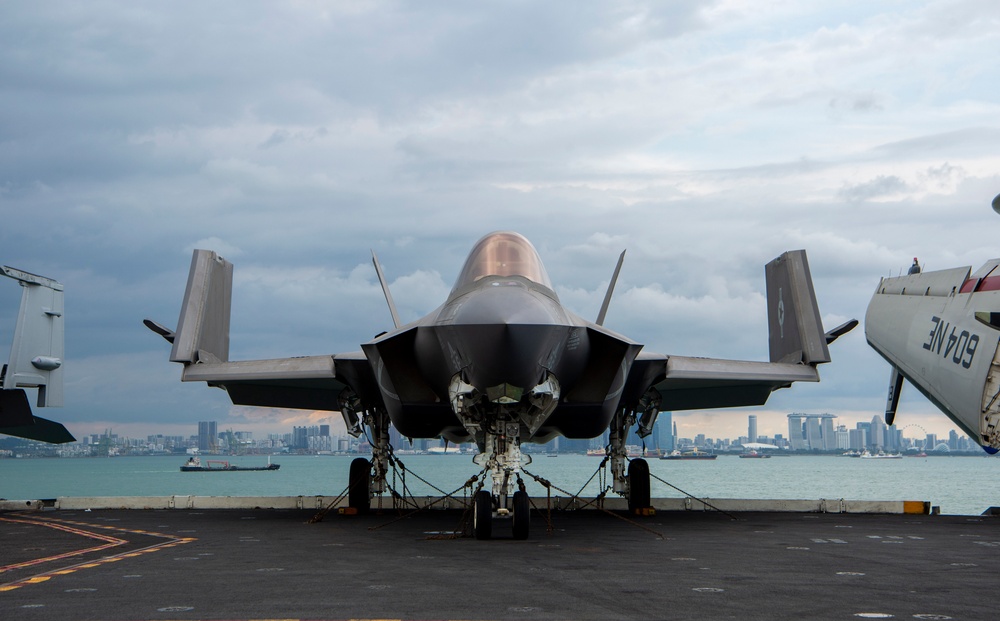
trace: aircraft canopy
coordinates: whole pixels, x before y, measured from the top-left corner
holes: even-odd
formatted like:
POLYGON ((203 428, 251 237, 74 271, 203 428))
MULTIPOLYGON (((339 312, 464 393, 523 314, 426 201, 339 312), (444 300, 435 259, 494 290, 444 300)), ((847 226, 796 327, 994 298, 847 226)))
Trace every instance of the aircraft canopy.
POLYGON ((520 276, 551 289, 552 285, 539 256, 532 244, 522 235, 512 232, 494 232, 485 236, 476 243, 465 262, 453 290, 457 290, 465 286, 488 276, 520 276))

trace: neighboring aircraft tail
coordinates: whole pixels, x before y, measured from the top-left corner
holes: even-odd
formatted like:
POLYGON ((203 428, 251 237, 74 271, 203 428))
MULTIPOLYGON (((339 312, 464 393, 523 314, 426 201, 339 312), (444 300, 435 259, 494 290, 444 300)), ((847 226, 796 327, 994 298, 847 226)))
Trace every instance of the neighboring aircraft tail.
POLYGON ((229 335, 233 270, 233 265, 210 250, 194 250, 187 286, 177 327, 176 334, 149 326, 173 344, 170 361, 188 364, 199 362, 227 362, 229 354, 229 335))
POLYGON ((54 443, 69 442, 75 439, 61 424, 33 416, 25 389, 38 389, 36 405, 40 407, 63 406, 63 374, 62 365, 64 354, 63 285, 54 280, 12 268, 3 265, 0 273, 18 281, 23 290, 9 361, 0 372, 0 433, 54 443))
POLYGON ((769 330, 769 353, 771 362, 800 363, 811 365, 825 363, 831 360, 827 344, 856 325, 856 320, 847 323, 828 334, 824 333, 805 250, 797 250, 784 253, 765 266, 769 330))

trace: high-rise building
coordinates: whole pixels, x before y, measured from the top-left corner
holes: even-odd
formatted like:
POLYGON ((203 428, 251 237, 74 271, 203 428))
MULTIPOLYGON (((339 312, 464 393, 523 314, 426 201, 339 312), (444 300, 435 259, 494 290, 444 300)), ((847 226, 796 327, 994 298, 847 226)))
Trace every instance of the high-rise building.
POLYGON ((834 426, 834 422, 837 416, 826 413, 822 414, 813 414, 793 413, 788 415, 789 427, 789 447, 793 450, 837 450, 837 438, 834 426))
POLYGON ((198 449, 204 451, 213 451, 218 449, 218 442, 217 421, 203 421, 198 423, 198 449))
POLYGON ((880 449, 885 447, 885 434, 886 426, 881 416, 875 415, 871 421, 870 434, 870 442, 873 448, 880 449))
POLYGON ((803 450, 807 448, 804 432, 803 423, 803 414, 792 413, 788 415, 788 420, 789 442, 791 450, 803 450))
POLYGON ((839 425, 835 431, 836 445, 836 449, 841 450, 846 450, 851 448, 850 443, 850 434, 845 425, 839 425))
POLYGON ((756 443, 758 439, 757 416, 752 414, 748 416, 748 438, 750 443, 756 443))
POLYGON ((662 451, 669 452, 675 449, 675 426, 672 417, 672 412, 660 412, 658 420, 660 424, 659 433, 660 433, 659 446, 662 451))
POLYGON ((835 450, 837 447, 837 442, 833 423, 834 419, 832 417, 824 416, 821 421, 822 446, 823 450, 835 450))
POLYGON ((821 419, 812 416, 808 416, 805 422, 805 432, 807 448, 811 450, 823 448, 823 441, 821 427, 821 419))

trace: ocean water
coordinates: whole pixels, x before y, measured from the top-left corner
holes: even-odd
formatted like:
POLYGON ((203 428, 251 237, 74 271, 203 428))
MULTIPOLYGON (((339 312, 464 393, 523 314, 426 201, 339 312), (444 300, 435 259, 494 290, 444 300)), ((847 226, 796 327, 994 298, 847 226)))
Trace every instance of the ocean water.
MULTIPOLYGON (((653 497, 788 499, 910 500, 929 501, 945 514, 978 515, 991 506, 1000 506, 1000 458, 982 456, 907 458, 892 460, 866 460, 837 456, 777 456, 770 459, 742 459, 724 454, 713 461, 650 461, 653 497)), ((167 495, 232 496, 259 496, 337 495, 347 487, 349 463, 354 457, 281 455, 270 458, 281 465, 280 470, 260 472, 184 473, 178 471, 185 457, 44 458, 34 459, 0 459, 0 498, 24 500, 76 496, 162 496, 167 495)), ((399 457, 406 470, 405 483, 411 494, 424 495, 455 491, 479 471, 469 455, 416 455, 399 457)), ((554 458, 538 454, 525 470, 546 479, 566 493, 553 490, 553 495, 564 496, 578 492, 598 468, 601 458, 565 454, 554 458)), ((264 465, 268 459, 264 456, 224 457, 237 465, 264 465)), ((601 489, 602 477, 598 474, 584 490, 584 495, 595 496, 601 489)), ((544 496, 544 488, 526 476, 529 493, 544 496)), ((393 482, 401 491, 404 480, 397 474, 393 482)))

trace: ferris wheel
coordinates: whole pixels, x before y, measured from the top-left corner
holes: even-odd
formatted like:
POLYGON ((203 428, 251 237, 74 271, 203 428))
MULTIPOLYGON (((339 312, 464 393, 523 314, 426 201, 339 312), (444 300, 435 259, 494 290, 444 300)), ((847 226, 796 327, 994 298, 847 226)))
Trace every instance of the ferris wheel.
POLYGON ((925 429, 921 426, 917 424, 908 424, 901 428, 900 431, 901 437, 905 437, 905 431, 910 428, 914 428, 919 429, 922 434, 920 438, 921 440, 925 439, 928 434, 925 429))
POLYGON ((900 437, 905 439, 905 431, 911 427, 919 430, 922 435, 916 438, 912 438, 914 447, 923 450, 929 450, 934 447, 926 446, 926 441, 928 434, 924 428, 917 424, 909 424, 900 429, 900 437))

